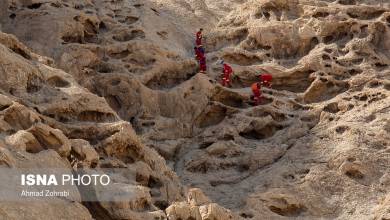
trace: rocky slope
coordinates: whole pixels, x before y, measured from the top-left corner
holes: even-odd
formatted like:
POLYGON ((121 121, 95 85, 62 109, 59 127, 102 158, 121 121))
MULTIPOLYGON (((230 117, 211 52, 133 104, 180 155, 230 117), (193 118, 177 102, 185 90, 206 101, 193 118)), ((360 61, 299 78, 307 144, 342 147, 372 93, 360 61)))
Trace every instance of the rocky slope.
POLYGON ((0 83, 0 142, 4 166, 24 167, 58 166, 71 169, 71 166, 104 167, 120 167, 128 169, 125 182, 119 182, 117 191, 131 189, 139 195, 134 200, 123 203, 81 203, 80 199, 62 204, 66 210, 47 203, 42 208, 54 211, 46 216, 28 213, 34 204, 23 204, 18 211, 9 203, 0 203, 0 212, 12 219, 21 219, 24 214, 33 219, 50 219, 54 214, 60 219, 211 219, 389 219, 390 147, 390 5, 387 1, 359 0, 316 1, 312 0, 239 0, 233 1, 155 0, 141 1, 67 0, 7 0, 0 7, 1 30, 16 36, 23 44, 11 35, 0 34, 0 72, 3 79, 0 83), (193 32, 201 26, 205 28, 205 44, 209 66, 207 75, 197 74, 197 66, 192 54, 193 32), (266 100, 261 106, 253 107, 249 99, 250 87, 259 72, 268 72, 274 75, 273 89, 264 89, 266 100), (215 62, 221 58, 232 65, 238 77, 230 89, 218 86, 220 67, 215 62), (20 161, 18 154, 32 162, 20 161))

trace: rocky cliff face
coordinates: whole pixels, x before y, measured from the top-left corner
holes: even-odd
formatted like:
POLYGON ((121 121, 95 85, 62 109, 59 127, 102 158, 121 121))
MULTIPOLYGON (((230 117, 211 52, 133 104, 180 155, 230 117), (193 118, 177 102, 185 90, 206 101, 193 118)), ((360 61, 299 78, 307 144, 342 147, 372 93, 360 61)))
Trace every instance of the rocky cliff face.
POLYGON ((59 205, 45 204, 38 209, 51 210, 47 213, 31 213, 36 204, 23 204, 15 210, 15 204, 0 203, 0 211, 10 219, 21 219, 23 215, 35 219, 150 219, 385 219, 389 219, 390 151, 390 5, 387 1, 359 0, 316 1, 312 0, 237 0, 233 1, 155 0, 142 1, 104 0, 6 0, 0 7, 1 30, 12 35, 0 33, 0 146, 3 167, 62 167, 70 170, 74 167, 119 167, 128 169, 118 190, 132 189, 137 195, 134 200, 121 203, 81 203, 80 199, 59 205), (259 72, 270 72, 274 78, 272 89, 264 89, 265 102, 254 108, 249 99, 250 87, 259 72), (206 75, 199 74, 193 55, 193 34, 200 26, 205 29, 205 44, 209 67, 206 75), (218 84, 221 68, 216 62, 220 58, 231 64, 237 76, 231 88, 223 88, 218 84))

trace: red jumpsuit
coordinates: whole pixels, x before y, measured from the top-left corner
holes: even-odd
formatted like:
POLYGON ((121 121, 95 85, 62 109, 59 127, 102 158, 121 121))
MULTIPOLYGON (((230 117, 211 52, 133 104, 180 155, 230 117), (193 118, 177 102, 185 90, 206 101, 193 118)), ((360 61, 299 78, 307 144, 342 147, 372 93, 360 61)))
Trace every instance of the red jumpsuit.
POLYGON ((222 85, 225 86, 231 86, 231 75, 233 72, 232 68, 227 64, 223 64, 223 69, 224 67, 222 75, 222 85))
POLYGON ((206 59, 204 55, 202 55, 199 60, 200 70, 200 72, 206 72, 207 68, 206 63, 206 59))
POLYGON ((261 75, 260 76, 260 80, 264 86, 269 87, 267 88, 271 88, 272 75, 270 74, 263 74, 261 75))
POLYGON ((200 31, 199 30, 196 34, 196 45, 198 46, 202 45, 202 32, 200 31))
POLYGON ((200 49, 196 47, 194 48, 195 52, 195 56, 198 61, 200 61, 201 57, 204 56, 204 55, 200 49))
POLYGON ((260 104, 262 100, 262 96, 260 83, 253 83, 251 87, 253 94, 253 98, 256 106, 260 104))

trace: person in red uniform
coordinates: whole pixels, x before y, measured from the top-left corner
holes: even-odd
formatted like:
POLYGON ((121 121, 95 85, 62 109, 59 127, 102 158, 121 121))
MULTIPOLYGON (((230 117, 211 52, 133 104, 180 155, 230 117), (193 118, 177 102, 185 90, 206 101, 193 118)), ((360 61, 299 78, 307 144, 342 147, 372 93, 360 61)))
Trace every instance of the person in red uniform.
POLYGON ((259 105, 259 103, 260 105, 262 101, 261 84, 262 83, 257 82, 255 83, 253 83, 251 87, 253 95, 252 97, 251 95, 251 99, 255 100, 254 101, 255 106, 259 105))
POLYGON ((205 50, 203 46, 201 45, 199 46, 198 47, 198 51, 203 55, 205 55, 205 50))
POLYGON ((261 84, 269 88, 271 88, 272 85, 271 81, 272 83, 272 75, 270 74, 260 74, 259 77, 261 84))
POLYGON ((195 46, 194 48, 195 58, 198 60, 200 60, 201 57, 205 55, 205 51, 203 47, 201 46, 195 46))
POLYGON ((198 49, 200 48, 196 46, 195 48, 194 46, 194 51, 196 60, 199 62, 202 56, 204 56, 204 55, 200 49, 198 49))
POLYGON ((200 29, 196 34, 196 45, 198 46, 202 45, 202 37, 203 39, 202 33, 203 29, 201 27, 200 29))
POLYGON ((204 52, 204 48, 203 50, 202 46, 196 46, 194 47, 195 57, 198 62, 200 70, 200 72, 205 72, 207 68, 206 63, 206 58, 204 52))
POLYGON ((230 87, 231 85, 231 77, 233 73, 232 67, 227 64, 223 62, 225 61, 221 61, 221 64, 223 64, 222 82, 223 87, 224 86, 226 86, 230 87))
POLYGON ((200 71, 201 73, 205 73, 207 69, 206 63, 206 59, 204 55, 201 55, 200 59, 199 60, 200 71))

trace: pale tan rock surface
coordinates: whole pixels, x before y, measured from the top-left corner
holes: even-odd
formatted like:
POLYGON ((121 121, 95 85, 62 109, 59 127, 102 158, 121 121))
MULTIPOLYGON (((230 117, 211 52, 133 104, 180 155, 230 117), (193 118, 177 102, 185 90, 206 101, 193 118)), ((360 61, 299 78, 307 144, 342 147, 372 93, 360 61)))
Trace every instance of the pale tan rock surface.
POLYGON ((110 204, 87 204, 90 214, 97 219, 239 219, 388 219, 390 123, 390 3, 386 0, 213 0, 149 0, 145 1, 61 0, 8 0, 0 6, 1 31, 17 36, 0 33, 0 138, 4 165, 15 166, 17 162, 8 149, 39 154, 49 151, 64 156, 70 154, 69 166, 123 167, 127 168, 115 192, 135 191, 135 200, 110 204), (249 99, 250 85, 257 80, 256 74, 269 71, 274 77, 272 89, 264 89, 265 103, 253 108, 249 99), (207 75, 197 74, 197 66, 193 56, 193 36, 199 27, 204 27, 208 66, 207 75), (221 68, 217 63, 220 58, 231 64, 237 76, 231 88, 223 88, 217 84, 221 68), (99 161, 91 163, 96 157, 92 148, 99 154, 99 161), (45 127, 44 132, 37 132, 37 126, 45 127), (201 190, 184 190, 185 186, 201 190))
POLYGON ((187 202, 178 202, 173 204, 165 210, 167 214, 168 219, 172 220, 187 219, 201 220, 218 219, 236 219, 240 218, 229 210, 222 207, 215 203, 212 203, 209 198, 207 198, 199 188, 191 188, 188 192, 187 198, 187 202))
MULTIPOLYGON (((156 216, 165 218, 165 213, 155 206, 167 204, 182 199, 183 190, 178 178, 171 169, 166 166, 164 159, 153 150, 143 145, 138 139, 130 124, 119 119, 118 115, 110 108, 104 99, 92 94, 82 87, 68 74, 58 69, 53 68, 38 60, 19 55, 31 53, 31 57, 39 57, 29 51, 25 51, 25 46, 10 35, 0 33, 0 42, 9 42, 5 44, 0 43, 0 74, 2 79, 0 90, 0 120, 1 130, 0 139, 1 165, 6 167, 19 168, 60 168, 71 173, 72 167, 89 167, 114 168, 116 163, 110 163, 111 158, 120 160, 124 167, 129 166, 128 172, 117 182, 125 189, 129 189, 140 195, 129 201, 106 203, 81 204, 81 198, 75 185, 73 190, 78 192, 65 200, 59 198, 54 201, 0 202, 0 215, 6 219, 81 219, 106 218, 119 219, 148 219, 156 216), (142 175, 147 176, 146 180, 136 178, 142 175), (13 48, 21 49, 13 52, 13 48), (152 196, 149 191, 155 192, 152 196)), ((115 193, 120 188, 114 188, 110 193, 115 193)))

